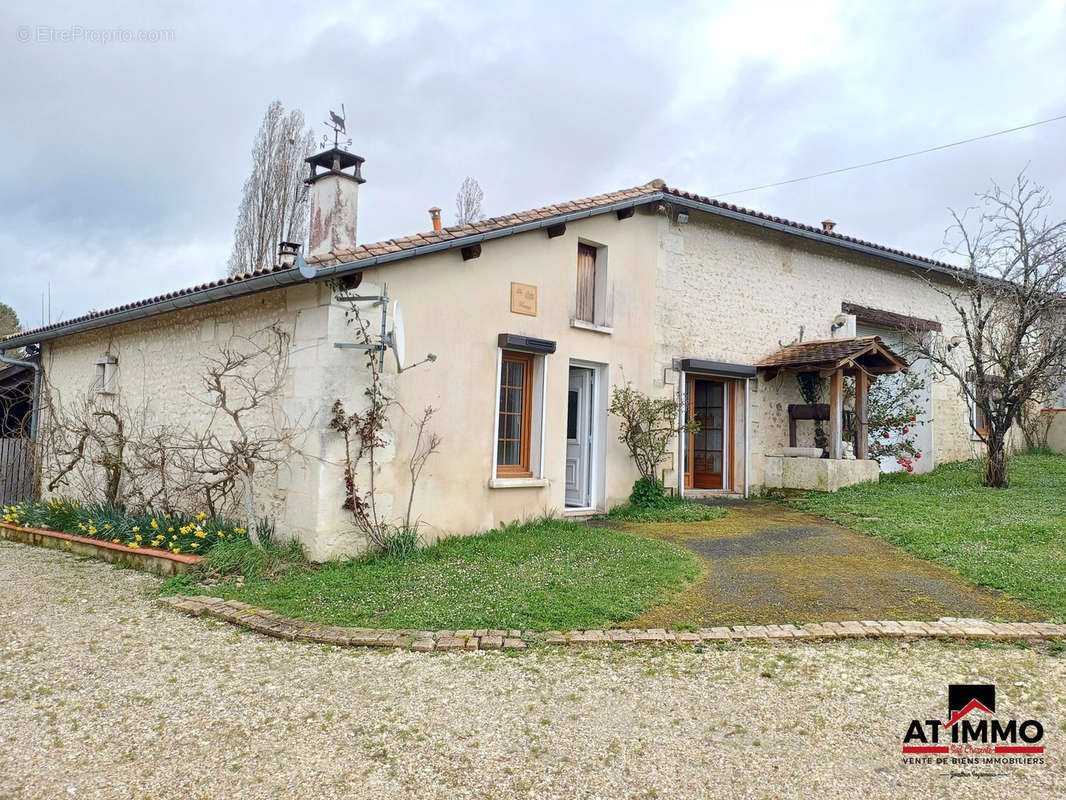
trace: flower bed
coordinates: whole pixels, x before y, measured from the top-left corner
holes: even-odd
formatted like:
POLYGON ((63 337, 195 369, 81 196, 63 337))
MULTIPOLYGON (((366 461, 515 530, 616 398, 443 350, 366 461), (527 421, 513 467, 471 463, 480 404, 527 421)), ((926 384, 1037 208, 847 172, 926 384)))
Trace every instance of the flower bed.
POLYGON ((96 503, 82 503, 62 498, 54 498, 46 501, 28 501, 3 507, 0 521, 12 525, 59 532, 124 546, 135 550, 145 548, 163 550, 173 554, 203 555, 219 541, 246 537, 245 529, 203 512, 193 515, 149 511, 141 514, 134 514, 115 507, 96 503))
POLYGON ((204 560, 198 555, 178 554, 155 548, 130 548, 124 545, 75 535, 0 522, 0 538, 36 546, 60 550, 78 555, 86 556, 166 576, 173 576, 184 573, 197 566, 204 560))

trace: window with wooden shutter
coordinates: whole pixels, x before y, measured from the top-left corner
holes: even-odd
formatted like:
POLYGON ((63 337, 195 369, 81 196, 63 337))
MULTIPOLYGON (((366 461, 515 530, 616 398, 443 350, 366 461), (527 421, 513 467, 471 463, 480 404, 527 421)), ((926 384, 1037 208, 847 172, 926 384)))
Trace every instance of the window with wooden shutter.
POLYGON ((590 245, 578 244, 577 273, 577 289, 576 318, 590 323, 595 323, 596 274, 596 266, 597 248, 590 245))
POLYGON ((530 459, 532 420, 532 388, 534 363, 532 354, 504 350, 502 355, 497 438, 497 477, 504 478, 531 477, 530 459))

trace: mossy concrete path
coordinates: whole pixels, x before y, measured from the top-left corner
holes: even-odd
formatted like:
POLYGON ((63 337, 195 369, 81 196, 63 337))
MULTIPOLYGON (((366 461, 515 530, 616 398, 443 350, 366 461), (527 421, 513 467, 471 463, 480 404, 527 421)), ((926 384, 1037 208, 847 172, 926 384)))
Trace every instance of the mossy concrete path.
POLYGON ((704 568, 700 579, 666 604, 655 607, 630 623, 637 627, 672 627, 680 624, 729 625, 800 623, 828 621, 902 619, 914 620, 961 617, 1023 621, 1044 619, 1044 615, 998 592, 974 585, 948 568, 916 557, 880 539, 767 500, 731 504, 727 516, 710 522, 684 523, 620 524, 627 531, 675 542, 699 556, 704 568))

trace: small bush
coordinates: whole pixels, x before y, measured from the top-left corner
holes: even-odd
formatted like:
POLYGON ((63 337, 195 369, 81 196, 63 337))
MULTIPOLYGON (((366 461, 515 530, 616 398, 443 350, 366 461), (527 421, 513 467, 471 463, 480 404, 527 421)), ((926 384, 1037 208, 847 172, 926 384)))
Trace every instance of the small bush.
POLYGON ((398 526, 387 533, 383 540, 382 554, 390 558, 405 559, 413 555, 419 549, 420 539, 417 529, 412 527, 398 526))
POLYGON ((664 508, 668 502, 665 486, 659 481, 642 477, 635 482, 629 499, 631 505, 644 508, 664 508))

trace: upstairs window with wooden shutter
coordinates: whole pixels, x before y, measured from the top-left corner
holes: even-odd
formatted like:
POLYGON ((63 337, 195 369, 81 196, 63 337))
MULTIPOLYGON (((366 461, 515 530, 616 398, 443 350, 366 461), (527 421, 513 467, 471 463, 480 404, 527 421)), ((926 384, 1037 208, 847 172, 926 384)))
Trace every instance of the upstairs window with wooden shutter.
POLYGON ((590 323, 595 323, 596 288, 596 269, 597 247, 579 243, 578 247, 577 270, 577 289, 576 318, 590 323))

